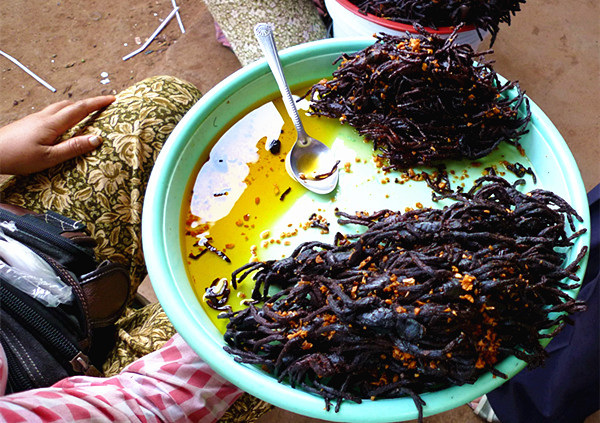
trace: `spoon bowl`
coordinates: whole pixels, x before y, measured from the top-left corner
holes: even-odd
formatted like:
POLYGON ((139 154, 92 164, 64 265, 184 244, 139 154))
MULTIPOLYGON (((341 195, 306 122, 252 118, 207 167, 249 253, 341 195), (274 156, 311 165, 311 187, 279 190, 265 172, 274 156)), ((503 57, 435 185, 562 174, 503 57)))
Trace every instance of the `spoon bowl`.
POLYGON ((338 175, 337 168, 339 164, 339 160, 336 161, 333 157, 332 151, 323 143, 307 135, 307 139, 297 140, 286 157, 285 163, 287 172, 291 175, 300 183, 308 189, 319 194, 327 194, 334 190, 338 181, 338 175))
POLYGON ((278 85, 287 111, 297 131, 297 139, 286 157, 285 163, 288 174, 307 189, 318 194, 327 194, 333 191, 338 183, 338 171, 339 159, 337 162, 330 148, 320 141, 309 136, 306 132, 300 119, 296 105, 284 75, 275 42, 271 25, 264 23, 259 23, 254 28, 255 35, 265 55, 266 60, 278 85))

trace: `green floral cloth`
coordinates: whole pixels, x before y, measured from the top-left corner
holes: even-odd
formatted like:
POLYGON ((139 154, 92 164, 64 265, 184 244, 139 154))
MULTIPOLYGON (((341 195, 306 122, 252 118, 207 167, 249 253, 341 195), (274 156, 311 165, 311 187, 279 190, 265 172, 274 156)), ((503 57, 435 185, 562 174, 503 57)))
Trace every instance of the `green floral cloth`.
POLYGON ((100 261, 107 259, 127 265, 130 269, 133 296, 146 274, 141 242, 141 216, 145 190, 152 167, 166 139, 182 117, 201 96, 197 88, 191 84, 172 77, 160 76, 144 80, 118 94, 117 100, 101 112, 92 115, 66 133, 62 138, 67 139, 76 134, 95 134, 101 136, 104 141, 100 147, 91 153, 66 162, 43 172, 13 178, 0 194, 5 202, 22 206, 37 212, 52 210, 85 223, 98 244, 96 254, 100 261))
POLYGON ((118 329, 118 342, 110 354, 102 369, 105 376, 109 377, 118 374, 122 369, 136 360, 162 347, 176 332, 159 303, 152 303, 140 309, 128 309, 116 324, 118 329))
MULTIPOLYGON (((159 76, 144 80, 118 94, 116 101, 100 112, 92 115, 67 132, 62 138, 66 140, 76 134, 97 134, 105 140, 101 146, 90 154, 69 161, 45 171, 31 175, 14 177, 0 184, 0 200, 25 207, 36 212, 52 210, 85 223, 98 244, 96 253, 99 260, 107 259, 125 264, 130 270, 132 299, 146 273, 141 241, 141 216, 145 190, 154 163, 164 143, 176 125, 201 96, 197 88, 191 84, 173 77, 159 76)), ((136 310, 129 308, 117 323, 117 344, 102 367, 106 376, 113 375, 135 360, 159 348, 173 336, 175 330, 158 302, 136 310)), ((253 422, 273 407, 245 393, 232 406, 220 421, 222 423, 253 422)))

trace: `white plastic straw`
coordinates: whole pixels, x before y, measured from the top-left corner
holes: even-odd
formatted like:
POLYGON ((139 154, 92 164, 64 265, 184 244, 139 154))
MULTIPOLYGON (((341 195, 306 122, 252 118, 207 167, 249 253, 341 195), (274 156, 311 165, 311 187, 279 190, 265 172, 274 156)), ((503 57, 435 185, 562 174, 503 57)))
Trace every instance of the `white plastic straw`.
POLYGON ((122 60, 125 61, 145 50, 148 46, 164 28, 177 12, 179 9, 179 7, 175 7, 163 22, 159 26, 154 32, 141 47, 129 54, 123 57, 122 60))
POLYGON ((53 92, 56 92, 56 89, 38 76, 31 71, 25 66, 19 62, 19 61, 8 54, 0 50, 0 54, 12 62, 32 77, 41 84, 45 86, 48 89, 53 92))
MULTIPOLYGON (((177 10, 176 17, 182 34, 185 34, 185 29, 183 25, 183 23, 181 19, 180 13, 177 10)), ((176 9, 178 9, 178 7, 176 3, 176 0, 171 0, 173 8, 176 9)))

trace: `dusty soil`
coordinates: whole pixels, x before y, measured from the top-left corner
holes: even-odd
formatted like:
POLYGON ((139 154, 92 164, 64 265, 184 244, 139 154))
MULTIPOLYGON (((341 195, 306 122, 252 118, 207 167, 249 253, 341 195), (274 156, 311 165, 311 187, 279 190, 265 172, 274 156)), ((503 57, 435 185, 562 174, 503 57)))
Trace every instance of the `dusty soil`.
POLYGON ((177 0, 186 33, 182 34, 176 20, 172 19, 151 45, 142 53, 126 61, 122 57, 138 48, 155 30, 172 9, 171 0, 104 1, 94 0, 83 2, 69 0, 13 0, 0 2, 0 49, 18 60, 57 90, 54 94, 5 58, 0 56, 0 126, 54 102, 69 98, 78 99, 90 96, 117 92, 137 81, 149 76, 163 74, 174 75, 194 83, 204 92, 241 66, 231 51, 216 41, 213 21, 203 2, 198 0, 177 0), (102 72, 107 72, 109 82, 102 85, 102 72))

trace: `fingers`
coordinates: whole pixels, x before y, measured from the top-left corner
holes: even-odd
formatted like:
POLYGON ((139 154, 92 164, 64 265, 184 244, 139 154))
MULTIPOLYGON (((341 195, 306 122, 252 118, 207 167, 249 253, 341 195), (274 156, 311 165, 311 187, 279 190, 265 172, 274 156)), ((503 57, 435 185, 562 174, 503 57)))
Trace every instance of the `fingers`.
POLYGON ((65 100, 58 102, 47 106, 38 113, 46 114, 50 114, 48 115, 54 114, 60 110, 68 106, 69 105, 73 104, 73 102, 69 100, 65 100))
POLYGON ((95 135, 84 135, 71 138, 65 141, 51 147, 49 158, 51 163, 50 167, 76 157, 87 153, 97 148, 102 143, 102 139, 95 135))
POLYGON ((47 107, 44 111, 50 112, 51 123, 60 134, 79 122, 90 114, 107 106, 115 100, 115 96, 110 95, 94 97, 78 101, 74 103, 67 100, 59 102, 47 107))

